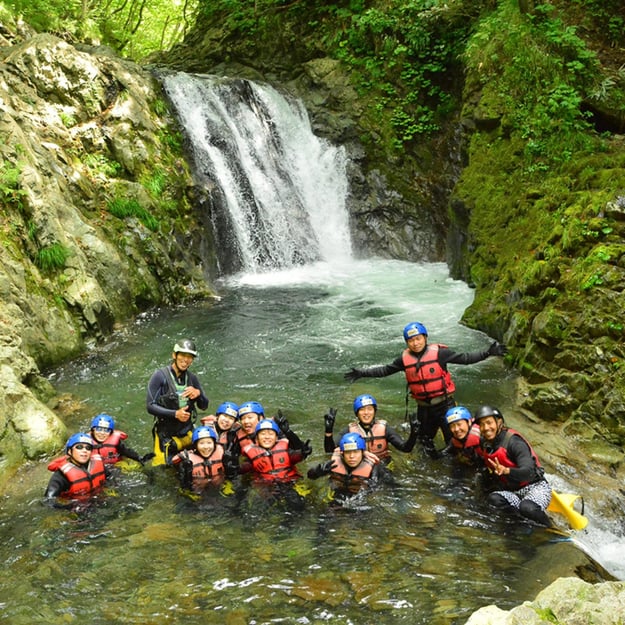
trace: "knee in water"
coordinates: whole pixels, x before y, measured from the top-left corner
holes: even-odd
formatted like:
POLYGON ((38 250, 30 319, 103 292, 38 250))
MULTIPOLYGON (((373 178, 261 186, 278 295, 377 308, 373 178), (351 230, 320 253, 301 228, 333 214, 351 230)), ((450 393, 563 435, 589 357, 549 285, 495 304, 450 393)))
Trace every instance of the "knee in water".
POLYGON ((549 518, 545 512, 541 509, 539 505, 532 501, 528 500, 524 500, 520 502, 519 510, 521 515, 542 525, 549 526, 551 525, 549 518))
POLYGON ((498 508, 503 508, 510 507, 510 503, 508 501, 505 497, 498 493, 490 493, 487 498, 488 503, 492 506, 498 508))

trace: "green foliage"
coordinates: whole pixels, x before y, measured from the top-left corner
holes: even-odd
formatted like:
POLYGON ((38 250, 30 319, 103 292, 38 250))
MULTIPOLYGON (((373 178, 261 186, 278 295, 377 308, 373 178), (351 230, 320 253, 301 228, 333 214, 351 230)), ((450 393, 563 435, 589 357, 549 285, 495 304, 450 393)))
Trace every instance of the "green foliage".
POLYGON ((8 4, 15 14, 20 16, 38 32, 55 32, 81 40, 109 45, 121 54, 137 60, 143 59, 155 51, 166 49, 181 41, 194 22, 197 9, 197 0, 174 1, 166 0, 106 0, 99 2, 92 0, 11 0, 8 4))
POLYGON ((566 25, 552 4, 546 3, 536 6, 535 13, 528 18, 519 13, 514 2, 505 2, 495 11, 482 20, 468 44, 464 57, 469 69, 491 93, 492 104, 504 112, 503 122, 510 132, 517 133, 522 140, 525 170, 529 175, 539 174, 570 161, 574 152, 589 147, 587 114, 582 109, 582 102, 596 87, 599 64, 595 54, 577 34, 575 28, 566 25))
POLYGON ((91 153, 85 154, 83 161, 86 166, 94 173, 99 173, 109 177, 117 177, 123 169, 122 165, 116 161, 109 160, 103 153, 91 153))
POLYGON ((70 250, 62 244, 57 242, 40 248, 37 252, 35 258, 35 263, 43 272, 51 272, 55 270, 62 269, 65 265, 67 260, 71 254, 70 250))
POLYGON ((333 3, 295 2, 285 4, 282 0, 258 0, 253 3, 240 0, 206 0, 201 3, 201 23, 218 26, 250 56, 266 54, 276 55, 283 51, 302 55, 302 60, 318 56, 320 44, 324 53, 342 61, 349 70, 354 84, 368 108, 366 114, 368 122, 387 147, 402 151, 408 144, 439 130, 458 100, 460 83, 454 78, 460 73, 459 56, 469 33, 471 17, 479 12, 482 3, 465 0, 394 0, 367 2, 360 0, 345 0, 333 3))
POLYGON ((144 186, 153 197, 158 198, 163 194, 167 181, 165 173, 162 169, 156 168, 144 182, 144 186))
POLYGON ((144 225, 149 229, 153 231, 157 231, 159 226, 159 221, 143 207, 139 203, 136 199, 120 198, 116 198, 108 202, 107 207, 108 211, 113 215, 121 219, 125 219, 129 217, 135 217, 144 225))
POLYGON ((2 202, 20 208, 22 204, 21 198, 27 193, 21 187, 20 179, 22 170, 22 165, 18 163, 14 164, 7 160, 0 162, 0 198, 2 202))

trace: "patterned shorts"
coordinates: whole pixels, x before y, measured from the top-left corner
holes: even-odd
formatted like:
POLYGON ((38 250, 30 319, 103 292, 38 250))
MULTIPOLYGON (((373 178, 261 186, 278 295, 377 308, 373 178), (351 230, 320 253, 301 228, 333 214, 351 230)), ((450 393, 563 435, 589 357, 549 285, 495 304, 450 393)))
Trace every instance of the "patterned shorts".
POLYGON ((495 492, 506 499, 512 507, 519 509, 521 501, 525 499, 534 502, 543 510, 547 508, 551 500, 551 487, 545 479, 537 482, 530 484, 515 491, 497 491, 495 492))

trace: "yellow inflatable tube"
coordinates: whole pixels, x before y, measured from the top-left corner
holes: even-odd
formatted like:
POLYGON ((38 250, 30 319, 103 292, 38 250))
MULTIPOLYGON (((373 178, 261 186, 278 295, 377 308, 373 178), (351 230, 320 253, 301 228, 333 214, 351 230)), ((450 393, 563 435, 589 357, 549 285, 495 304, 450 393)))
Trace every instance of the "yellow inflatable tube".
POLYGON ((546 510, 564 515, 571 526, 574 530, 582 530, 588 525, 588 519, 584 516, 576 511, 573 507, 574 502, 580 498, 580 495, 572 494, 562 494, 552 490, 552 497, 549 505, 546 510))

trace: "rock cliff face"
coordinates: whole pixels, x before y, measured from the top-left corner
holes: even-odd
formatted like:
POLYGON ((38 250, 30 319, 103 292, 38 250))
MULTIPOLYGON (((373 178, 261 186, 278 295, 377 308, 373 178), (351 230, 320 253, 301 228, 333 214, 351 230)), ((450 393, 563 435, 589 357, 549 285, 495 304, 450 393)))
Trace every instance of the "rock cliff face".
POLYGON ((0 438, 2 449, 0 468, 5 473, 25 458, 33 458, 56 447, 65 439, 65 428, 49 407, 54 393, 39 372, 47 366, 81 352, 91 342, 110 333, 116 323, 149 306, 183 301, 187 298, 210 296, 210 228, 202 228, 202 217, 194 213, 190 197, 194 192, 187 167, 180 153, 180 138, 161 97, 159 86, 148 73, 103 51, 80 51, 52 35, 25 35, 0 41, 0 200, 2 204, 0 260, 0 438))

